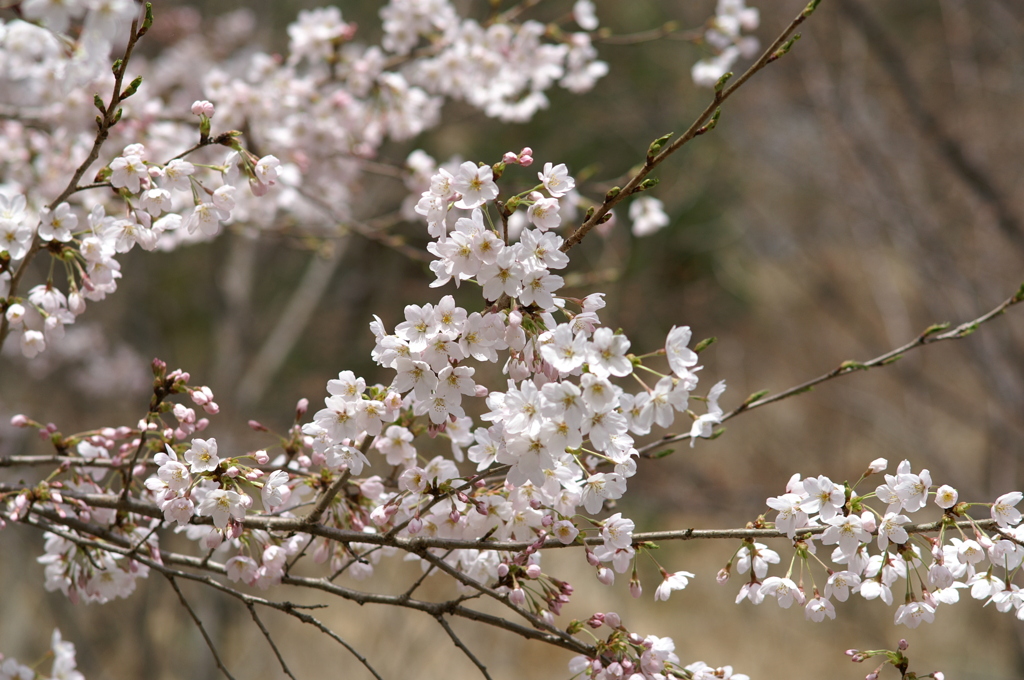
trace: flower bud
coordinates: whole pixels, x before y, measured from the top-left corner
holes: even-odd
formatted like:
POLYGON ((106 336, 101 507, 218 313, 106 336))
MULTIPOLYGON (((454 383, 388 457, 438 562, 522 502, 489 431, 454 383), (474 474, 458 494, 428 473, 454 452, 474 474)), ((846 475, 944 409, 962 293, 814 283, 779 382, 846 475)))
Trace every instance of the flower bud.
POLYGON ((633 598, 639 598, 642 594, 642 587, 640 581, 635 579, 630 581, 630 592, 633 598))
POLYGON ((13 416, 10 421, 12 426, 22 428, 28 426, 29 422, 28 417, 23 414, 18 414, 13 416))
POLYGON ((423 525, 422 520, 418 517, 413 517, 409 522, 407 526, 407 530, 410 535, 418 534, 421 530, 423 525))
POLYGON ((509 594, 508 599, 511 604, 521 607, 525 605, 526 601, 526 595, 522 588, 516 587, 509 594))
POLYGON ((530 564, 526 569, 526 574, 530 579, 535 579, 541 576, 542 572, 542 568, 537 564, 530 564))
POLYGON ((500 563, 497 569, 497 573, 499 578, 504 578, 509 572, 509 566, 505 563, 500 563))
POLYGON ((249 420, 247 424, 252 430, 260 432, 264 432, 268 431, 268 428, 259 422, 255 420, 249 420))
POLYGON ((730 569, 728 567, 720 569, 716 576, 716 580, 718 584, 723 585, 729 581, 730 575, 730 569))
POLYGON ((898 643, 898 648, 900 651, 904 651, 908 649, 909 645, 908 641, 905 639, 900 639, 898 643))
POLYGON ((257 464, 261 465, 265 465, 269 463, 270 457, 268 453, 264 450, 258 450, 252 454, 257 464))
POLYGON ((296 407, 296 420, 301 419, 305 414, 308 410, 309 406, 309 400, 306 398, 302 398, 298 400, 296 407))
POLYGON ((604 585, 609 586, 613 584, 615 579, 615 575, 613 571, 605 567, 600 567, 597 572, 597 580, 604 585))

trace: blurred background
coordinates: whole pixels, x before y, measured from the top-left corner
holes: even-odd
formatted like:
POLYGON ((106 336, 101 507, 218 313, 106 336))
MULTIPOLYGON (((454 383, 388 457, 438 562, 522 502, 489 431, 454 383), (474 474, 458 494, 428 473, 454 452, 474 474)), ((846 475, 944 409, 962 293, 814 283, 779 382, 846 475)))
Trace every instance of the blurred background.
MULTIPOLYGON (((702 356, 701 391, 724 378, 727 411, 760 388, 777 392, 853 360, 867 360, 910 340, 933 322, 966 322, 997 306, 1024 282, 1024 194, 1021 190, 1024 94, 1024 4, 1011 0, 824 0, 790 55, 760 73, 725 105, 717 130, 690 143, 656 172, 671 226, 643 240, 631 236, 626 219, 572 251, 567 295, 606 292, 605 324, 625 330, 638 353, 660 347, 671 325, 691 325, 695 338, 719 338, 702 356)), ((7 423, 18 411, 68 432, 138 421, 148 402, 148 361, 156 356, 211 386, 224 410, 207 432, 226 446, 254 448, 268 444, 244 425, 251 417, 283 432, 302 396, 318 407, 328 379, 349 368, 373 382, 390 380, 369 358, 371 314, 379 314, 389 328, 401 319, 402 304, 435 300, 426 264, 359 236, 314 243, 282 233, 254 241, 235 229, 214 242, 165 254, 133 252, 122 260, 125 285, 109 300, 92 305, 62 348, 29 363, 7 352, 0 359, 0 455, 46 452, 45 445, 7 423), (296 298, 316 301, 304 318, 293 315, 296 298)), ((781 493, 793 472, 855 481, 874 457, 930 469, 935 483, 956 485, 962 499, 987 501, 1024 483, 1024 310, 1015 308, 966 339, 917 350, 890 367, 849 376, 728 422, 724 436, 643 465, 621 510, 646 529, 739 527, 767 510, 764 499, 781 493)), ((1024 676, 1024 623, 972 601, 939 608, 937 623, 912 630, 892 625, 893 608, 860 600, 839 607, 838 621, 812 625, 799 612, 732 604, 742 578, 718 587, 713 578, 739 544, 665 545, 657 558, 667 569, 697 572, 690 588, 655 606, 656 568, 645 564, 643 599, 630 599, 625 578, 609 589, 594 583, 580 555, 559 555, 548 572, 581 575, 567 617, 617 610, 632 631, 672 636, 683 661, 728 664, 753 678, 860 677, 872 669, 849 664, 841 650, 892 647, 905 636, 914 671, 944 670, 949 678, 1009 679, 1024 676)), ((501 124, 460 103, 447 103, 441 126, 407 142, 386 144, 377 160, 399 168, 411 150, 494 162, 506 151, 531 146, 538 161, 566 162, 584 194, 597 199, 637 163, 654 137, 685 129, 711 98, 690 81, 689 71, 704 49, 677 36, 628 44, 613 39, 596 45, 611 71, 590 94, 552 93, 552 105, 527 124, 501 124)), ((43 653, 54 625, 75 645, 86 678, 218 678, 200 637, 163 579, 154 576, 129 600, 78 608, 42 589, 41 538, 25 527, 7 526, 0 552, 0 649, 26 663, 43 653)), ((432 620, 405 612, 339 603, 321 615, 386 677, 448 678, 479 675, 432 620)), ((256 22, 253 43, 270 52, 287 49, 286 24, 314 2, 155 2, 160 33, 146 48, 150 57, 192 36, 216 43, 215 16, 242 9, 256 22)), ((280 668, 243 607, 185 583, 185 591, 219 643, 225 663, 238 678, 280 678, 280 668)), ((497 678, 566 678, 568 654, 478 626, 453 624, 497 678)), ((312 630, 267 614, 268 624, 297 676, 371 677, 350 655, 312 630)), ((596 0, 602 25, 623 36, 673 22, 700 31, 715 3, 596 0)), ((400 178, 368 174, 351 211, 365 219, 395 212, 406 193, 400 178)), ((761 2, 760 42, 768 44, 803 7, 804 0, 761 2)), ((340 7, 368 43, 380 36, 377 2, 349 1, 340 7)), ((391 230, 415 246, 427 241, 421 224, 398 221, 391 230)), ((563 17, 571 3, 548 1, 529 11, 542 21, 563 17)), ((388 591, 388 578, 408 578, 415 568, 396 564, 394 575, 382 568, 369 588, 388 591)), ((437 578, 434 595, 449 592, 437 578)))

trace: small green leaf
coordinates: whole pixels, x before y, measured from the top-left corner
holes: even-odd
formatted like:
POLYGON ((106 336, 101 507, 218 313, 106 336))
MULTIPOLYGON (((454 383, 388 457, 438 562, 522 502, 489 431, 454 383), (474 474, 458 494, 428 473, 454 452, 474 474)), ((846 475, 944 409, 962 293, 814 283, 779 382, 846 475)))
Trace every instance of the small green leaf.
POLYGON ((702 340, 695 345, 694 350, 695 353, 700 354, 704 350, 713 344, 717 341, 717 337, 713 336, 702 340))
POLYGON ((733 77, 734 73, 730 71, 724 74, 720 77, 716 83, 714 90, 717 93, 721 93, 729 79, 733 77))
POLYGON ((102 99, 99 94, 94 94, 94 105, 101 113, 105 113, 105 105, 102 99))
POLYGON ((819 4, 820 4, 821 0, 811 0, 802 12, 801 16, 805 18, 811 15, 815 11, 819 4))
POLYGON ((753 393, 745 399, 742 405, 745 407, 759 400, 763 397, 769 394, 769 390, 765 389, 753 393))
POLYGON ((139 36, 143 35, 149 30, 152 25, 154 20, 151 2, 147 2, 145 6, 145 17, 141 28, 139 32, 139 36))
POLYGON ((605 198, 605 202, 608 202, 616 198, 621 192, 621 187, 615 186, 607 192, 605 198))
POLYGON ((855 361, 850 360, 842 362, 839 368, 842 371, 847 371, 862 370, 867 368, 863 363, 855 361))
POLYGON ((892 364, 901 359, 903 356, 902 354, 898 354, 885 360, 880 364, 884 366, 892 364))
POLYGON ((653 159, 660 151, 668 140, 675 134, 671 132, 660 137, 653 141, 649 147, 647 154, 648 160, 653 159))
POLYGON ((653 459, 660 459, 669 456, 676 451, 673 449, 665 449, 652 454, 651 457, 653 459))

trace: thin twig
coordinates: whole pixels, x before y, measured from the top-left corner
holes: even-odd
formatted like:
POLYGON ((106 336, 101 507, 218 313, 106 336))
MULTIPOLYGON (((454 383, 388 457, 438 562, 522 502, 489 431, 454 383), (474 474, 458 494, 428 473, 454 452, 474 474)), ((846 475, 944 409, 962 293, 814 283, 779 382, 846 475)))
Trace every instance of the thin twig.
POLYGON ((252 618, 259 628, 273 651, 281 666, 284 673, 293 680, 296 680, 283 658, 278 648, 274 642, 269 632, 266 628, 255 610, 255 606, 251 603, 246 603, 246 606, 250 613, 252 618))
POLYGON ((435 618, 452 640, 455 645, 467 656, 480 671, 486 680, 492 680, 486 668, 465 644, 461 640, 453 630, 445 619, 443 615, 438 615, 435 618))
MULTIPOLYGON (((817 385, 842 376, 891 364, 898 360, 907 352, 936 342, 961 339, 972 334, 983 324, 1003 314, 1009 308, 1024 301, 1024 284, 1016 294, 1008 298, 993 309, 977 318, 959 325, 949 330, 944 330, 949 326, 940 324, 928 328, 912 341, 865 362, 847 361, 831 371, 771 396, 764 396, 745 403, 722 416, 722 422, 732 419, 744 412, 759 408, 808 391, 817 385)), ((689 433, 675 435, 669 435, 638 449, 640 456, 649 456, 666 445, 686 440, 692 438, 689 433)))
POLYGON ((186 599, 178 586, 174 577, 170 575, 165 575, 170 584, 177 594, 181 603, 186 609, 201 633, 214 658, 216 665, 229 680, 234 680, 234 678, 221 661, 214 644, 201 621, 186 599))
POLYGON ((737 79, 731 85, 716 92, 712 101, 683 134, 656 154, 648 154, 643 165, 618 193, 608 195, 595 212, 566 239, 560 249, 565 252, 580 242, 590 230, 602 222, 602 218, 618 203, 641 190, 640 185, 647 176, 666 159, 695 137, 707 131, 706 125, 723 102, 728 98, 754 75, 780 56, 780 51, 798 26, 804 22, 813 11, 818 1, 813 1, 798 15, 754 63, 737 79))
POLYGON ((318 524, 334 499, 343 486, 347 483, 350 477, 350 471, 346 468, 344 471, 327 490, 325 490, 310 513, 302 520, 304 524, 309 524, 313 525, 318 524))

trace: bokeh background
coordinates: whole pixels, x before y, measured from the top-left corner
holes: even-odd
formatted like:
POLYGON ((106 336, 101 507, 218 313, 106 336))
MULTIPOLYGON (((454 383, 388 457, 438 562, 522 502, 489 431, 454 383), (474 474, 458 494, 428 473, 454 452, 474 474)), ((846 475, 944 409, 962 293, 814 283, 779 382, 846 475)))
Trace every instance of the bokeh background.
MULTIPOLYGON (((655 196, 663 200, 673 223, 652 237, 635 239, 622 219, 606 236, 593 235, 571 254, 570 293, 606 292, 605 323, 626 330, 636 351, 656 349, 673 324, 691 325, 697 338, 719 338, 703 355, 702 389, 725 378, 727 410, 758 389, 779 391, 851 360, 867 360, 909 340, 933 322, 972 320, 1014 293, 1024 280, 1024 192, 1020 190, 1024 149, 1024 4, 1013 0, 824 0, 791 54, 762 72, 726 104, 717 130, 694 141, 661 168, 655 196)), ((66 347, 28 363, 6 352, 0 361, 0 455, 46 451, 42 442, 6 424, 16 411, 57 423, 64 432, 136 422, 147 404, 148 361, 156 355, 212 387, 224 411, 208 430, 225 447, 265 446, 244 424, 250 417, 284 431, 300 396, 319 404, 326 381, 347 367, 375 382, 389 378, 369 360, 371 314, 379 314, 390 328, 401 318, 401 304, 435 300, 425 265, 358 236, 313 242, 283 232, 255 241, 233 230, 215 242, 166 254, 132 253, 123 260, 124 285, 109 301, 93 305, 66 347), (287 315, 312 290, 314 303, 305 319, 287 315)), ((1015 308, 966 339, 925 348, 884 369, 855 374, 729 422, 724 436, 643 465, 621 510, 645 529, 736 527, 756 518, 793 473, 854 480, 876 456, 929 468, 936 483, 952 483, 966 499, 987 500, 1021 486, 1024 412, 1024 311, 1015 308)), ((893 608, 859 600, 840 607, 838 621, 809 624, 798 610, 732 605, 740 581, 717 587, 714 578, 738 544, 666 545, 658 557, 664 566, 698 573, 690 588, 655 606, 656 569, 646 564, 644 598, 631 600, 624 579, 610 589, 593 583, 580 555, 561 554, 553 564, 580 575, 570 617, 617 610, 636 632, 673 636, 682 659, 730 665, 754 678, 860 677, 871 670, 848 663, 842 649, 890 647, 905 636, 916 671, 944 670, 947 678, 1010 679, 1024 676, 1024 623, 972 601, 940 609, 937 623, 912 631, 892 625, 893 608)), ((504 152, 531 145, 538 161, 566 162, 587 196, 598 197, 641 159, 652 138, 685 128, 710 99, 688 77, 703 48, 677 36, 630 44, 612 40, 597 45, 611 72, 587 95, 554 92, 551 107, 528 124, 502 125, 459 103, 446 105, 443 124, 413 140, 384 146, 379 161, 399 167, 413 148, 438 157, 495 160, 504 152)), ((80 666, 88 678, 218 678, 202 640, 162 578, 153 577, 128 601, 78 608, 42 589, 41 537, 26 528, 9 525, 0 536, 0 649, 25 661, 41 656, 54 625, 78 645, 80 666)), ((321 616, 388 677, 445 678, 477 675, 433 621, 406 612, 338 603, 321 616)), ((155 3, 159 30, 146 55, 195 39, 215 50, 217 15, 242 10, 255 21, 253 47, 282 52, 287 46, 286 24, 313 1, 155 3)), ((226 664, 238 678, 280 678, 280 670, 246 611, 235 602, 183 585, 218 642, 226 664)), ((569 655, 474 625, 454 623, 497 678, 565 678, 569 655)), ((370 677, 350 656, 312 630, 267 614, 268 622, 297 677, 370 677)), ((597 1, 598 16, 618 36, 674 22, 698 30, 714 10, 713 2, 597 1)), ((367 174, 351 210, 365 219, 391 214, 406 195, 400 179, 367 174)), ((800 0, 760 1, 762 44, 767 44, 804 5, 800 0)), ((368 42, 379 36, 378 3, 351 0, 340 7, 368 42)), ((531 11, 543 21, 563 17, 571 3, 546 1, 531 11)), ((421 225, 397 221, 392 230, 417 245, 426 242, 421 225)), ((415 573, 399 564, 368 587, 387 591, 388 580, 415 573)), ((481 17, 484 3, 458 3, 481 17)))

